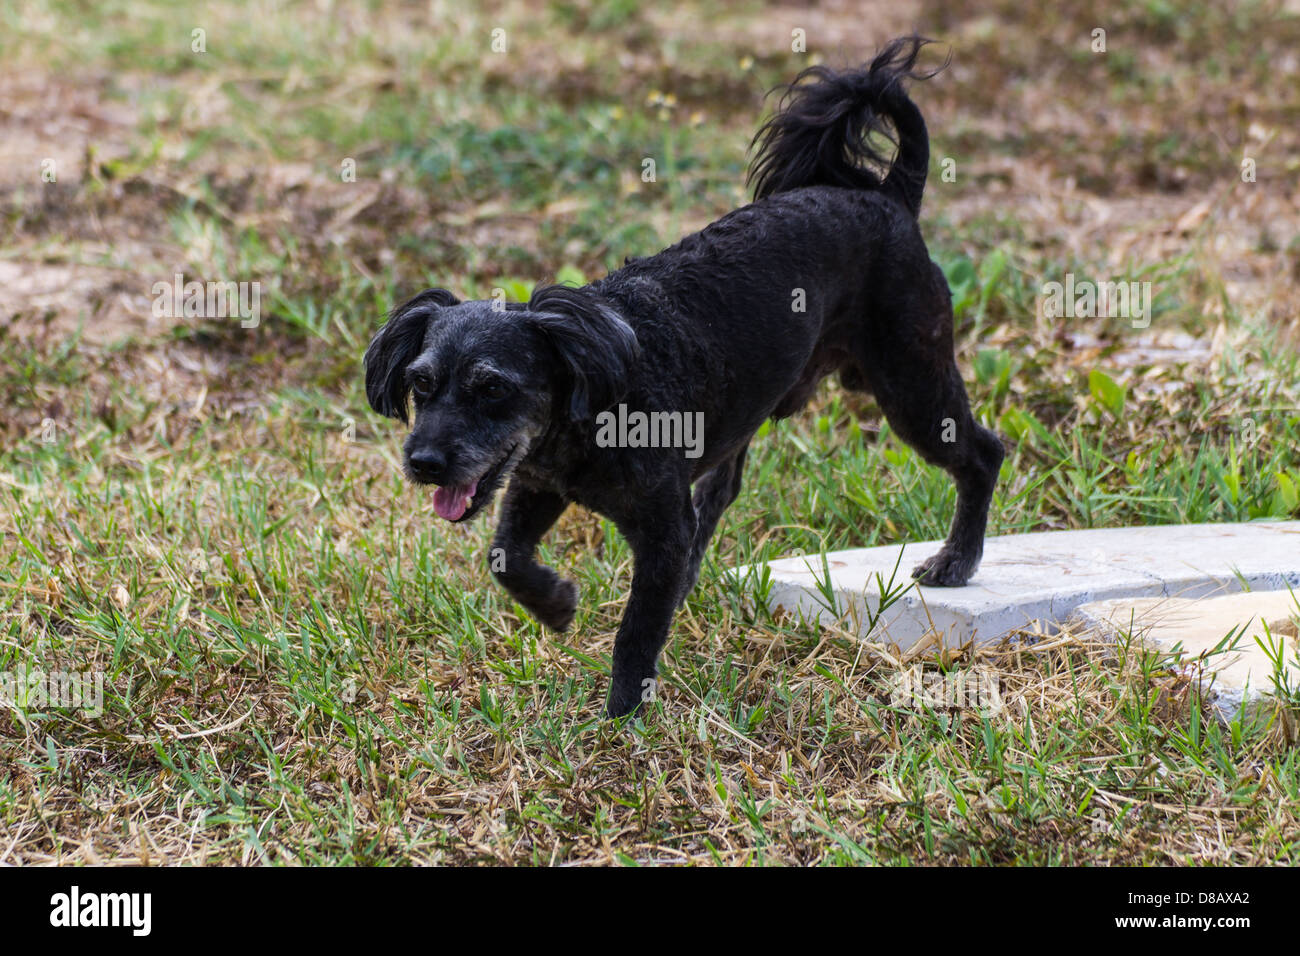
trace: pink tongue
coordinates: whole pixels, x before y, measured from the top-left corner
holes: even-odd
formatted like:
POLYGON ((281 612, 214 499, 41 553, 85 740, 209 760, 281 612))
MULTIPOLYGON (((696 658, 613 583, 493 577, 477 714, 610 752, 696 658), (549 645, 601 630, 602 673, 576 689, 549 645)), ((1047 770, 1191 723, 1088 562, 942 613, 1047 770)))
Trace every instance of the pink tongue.
POLYGON ((477 488, 477 480, 467 485, 452 485, 437 488, 434 495, 434 504, 435 512, 441 517, 450 521, 455 521, 462 517, 467 509, 467 499, 472 498, 477 488))

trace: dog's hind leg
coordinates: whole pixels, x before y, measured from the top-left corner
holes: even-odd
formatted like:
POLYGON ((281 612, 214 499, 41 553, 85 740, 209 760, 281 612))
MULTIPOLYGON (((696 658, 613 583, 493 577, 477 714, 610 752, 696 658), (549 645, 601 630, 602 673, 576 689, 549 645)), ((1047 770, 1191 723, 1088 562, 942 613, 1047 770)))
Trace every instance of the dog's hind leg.
POLYGON ((915 568, 912 575, 925 585, 963 586, 976 571, 982 555, 989 505, 1005 451, 997 435, 975 423, 953 354, 950 312, 947 317, 920 322, 890 322, 886 331, 878 332, 857 359, 884 414, 896 433, 927 461, 948 471, 958 488, 957 512, 942 550, 915 568))
POLYGON ((693 500, 697 521, 686 582, 681 600, 685 599, 697 582, 703 557, 723 513, 739 494, 747 451, 747 444, 730 460, 719 465, 699 479, 696 484, 693 500))
POLYGON ((490 567, 497 580, 544 625, 558 631, 566 630, 575 613, 578 593, 577 586, 535 560, 535 550, 542 537, 564 511, 568 502, 559 495, 522 486, 516 479, 511 484, 504 500, 501 520, 494 537, 490 557, 490 567))
MULTIPOLYGON (((989 508, 1004 452, 998 436, 974 422, 956 364, 950 359, 947 367, 940 370, 937 381, 920 385, 927 394, 899 394, 895 387, 876 385, 876 398, 894 430, 926 460, 947 470, 957 486, 957 509, 951 528, 942 550, 916 567, 912 575, 924 584, 949 587, 965 585, 980 564, 989 508)), ((915 391, 923 378, 906 378, 906 387, 915 391)))

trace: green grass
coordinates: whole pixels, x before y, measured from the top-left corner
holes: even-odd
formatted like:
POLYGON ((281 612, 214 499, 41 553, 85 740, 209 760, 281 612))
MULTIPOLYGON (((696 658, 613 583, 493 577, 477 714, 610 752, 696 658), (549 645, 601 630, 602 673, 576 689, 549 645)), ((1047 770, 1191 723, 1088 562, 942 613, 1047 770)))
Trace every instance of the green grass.
MULTIPOLYGON (((8 711, 0 729, 0 860, 298 863, 1295 863, 1300 832, 1294 696, 1224 725, 1208 715, 1170 660, 1070 633, 1035 647, 948 651, 926 666, 993 669, 1008 707, 996 717, 891 704, 892 681, 912 660, 830 628, 754 610, 724 569, 794 553, 943 537, 955 503, 950 482, 894 437, 870 401, 827 382, 809 409, 754 441, 742 495, 726 515, 665 653, 663 699, 627 729, 596 719, 632 565, 629 548, 609 522, 574 508, 543 543, 540 557, 580 583, 582 603, 568 635, 545 633, 487 574, 490 517, 465 530, 443 524, 397 471, 401 431, 366 406, 358 356, 388 307, 426 284, 523 297, 532 283, 565 271, 594 277, 632 254, 647 254, 741 202, 746 142, 760 116, 760 93, 804 64, 799 57, 750 47, 740 31, 692 31, 685 12, 673 33, 631 4, 562 3, 488 9, 426 33, 416 11, 371 3, 364 28, 314 16, 312 4, 290 5, 252 32, 241 4, 218 5, 208 17, 208 54, 189 54, 189 13, 137 0, 87 6, 49 1, 54 27, 3 51, 137 114, 51 210, 25 185, 2 193, 8 257, 116 267, 133 295, 169 275, 263 280, 263 323, 194 319, 120 345, 93 342, 95 305, 70 299, 61 314, 87 336, 41 334, 39 314, 1 332, 0 670, 102 670, 105 712, 8 711), (481 37, 500 18, 520 52, 508 65, 487 62, 481 37), (585 55, 581 63, 522 56, 561 34, 585 55), (660 39, 670 52, 620 67, 617 51, 660 39), (149 243, 102 245, 91 219, 149 243), (657 158, 658 183, 639 182, 642 157, 657 158), (357 158, 357 184, 339 181, 343 158, 357 158)), ((1105 247, 1066 248, 1047 219, 1012 204, 983 209, 934 176, 922 222, 955 294, 960 362, 979 418, 1008 441, 989 532, 1295 517, 1300 511, 1300 369, 1287 329, 1230 292, 1207 229, 1164 256, 1139 243, 1121 268, 1105 247), (1151 280, 1157 293, 1151 331, 1221 339, 1211 358, 1132 363, 1138 333, 1119 320, 1067 326, 1038 318, 1038 288, 1066 274, 1151 280)), ((1018 145, 960 124, 983 109, 986 90, 949 82, 931 95, 936 151, 1017 159, 1018 145)), ((1109 64, 1114 102, 1151 104, 1151 76, 1132 58, 1109 64)), ((961 25, 983 69, 1018 75, 1020 54, 961 25)), ((1132 28, 1200 43, 1157 4, 1132 28)), ((746 13, 690 3, 699 15, 744 25, 746 13)), ((1213 26, 1227 16, 1210 3, 1187 15, 1213 26)), ((1067 151, 1048 160, 1066 172, 1090 160, 1067 151)), ((1143 194, 1138 174, 1115 188, 1143 194)))

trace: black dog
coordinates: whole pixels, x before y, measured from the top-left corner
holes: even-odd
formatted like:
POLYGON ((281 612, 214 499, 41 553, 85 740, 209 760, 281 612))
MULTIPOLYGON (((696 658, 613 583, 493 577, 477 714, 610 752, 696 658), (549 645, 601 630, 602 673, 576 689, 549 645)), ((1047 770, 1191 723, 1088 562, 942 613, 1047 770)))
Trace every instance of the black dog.
POLYGON ((398 308, 365 352, 367 398, 378 412, 407 422, 407 395, 415 397, 415 422, 405 444, 405 471, 413 482, 436 485, 433 508, 446 521, 468 521, 510 480, 492 550, 494 573, 515 598, 551 629, 564 630, 576 611, 577 587, 534 560, 536 544, 572 501, 611 518, 631 545, 635 562, 630 599, 616 636, 607 716, 630 715, 647 697, 675 610, 695 583, 703 554, 723 511, 738 495, 748 443, 764 419, 789 417, 804 406, 823 377, 837 370, 844 387, 872 392, 897 434, 953 477, 958 489, 957 513, 945 546, 913 572, 926 585, 964 585, 980 562, 989 501, 1004 453, 998 437, 974 422, 954 358, 950 294, 943 273, 929 258, 917 221, 930 153, 923 117, 903 90, 924 41, 914 36, 891 42, 867 68, 839 73, 816 67, 799 75, 776 114, 756 136, 755 201, 653 257, 640 259, 583 288, 541 287, 526 305, 461 302, 445 289, 427 290, 398 308), (883 118, 893 121, 898 155, 882 179, 869 166, 888 167, 868 136, 889 134, 883 118), (610 409, 617 404, 624 423, 650 414, 652 439, 634 429, 611 440, 610 409), (702 421, 702 447, 681 448, 681 425, 702 421))

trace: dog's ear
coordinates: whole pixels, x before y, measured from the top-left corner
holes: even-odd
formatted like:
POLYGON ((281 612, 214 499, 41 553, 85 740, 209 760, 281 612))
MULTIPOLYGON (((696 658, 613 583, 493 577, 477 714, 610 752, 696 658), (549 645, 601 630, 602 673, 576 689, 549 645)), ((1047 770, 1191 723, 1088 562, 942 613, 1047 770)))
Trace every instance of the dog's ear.
POLYGON ((569 415, 575 421, 585 421, 615 402, 625 393, 627 377, 639 352, 639 346, 634 330, 613 307, 588 291, 552 284, 535 290, 527 306, 532 320, 555 348, 565 366, 570 378, 569 415))
POLYGON ((383 415, 408 422, 408 384, 405 377, 405 369, 418 356, 429 323, 434 320, 438 309, 459 304, 459 300, 445 289, 428 289, 393 310, 386 324, 371 340, 364 355, 367 398, 373 409, 383 415))

